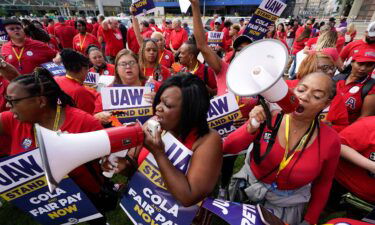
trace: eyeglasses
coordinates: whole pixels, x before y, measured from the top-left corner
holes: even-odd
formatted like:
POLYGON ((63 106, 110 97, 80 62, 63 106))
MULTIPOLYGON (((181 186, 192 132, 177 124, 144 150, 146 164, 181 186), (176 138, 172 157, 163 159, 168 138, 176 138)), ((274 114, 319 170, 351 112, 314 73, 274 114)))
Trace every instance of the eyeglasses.
POLYGON ((13 31, 18 30, 22 30, 23 28, 19 26, 14 26, 16 27, 6 27, 6 30, 13 31))
POLYGON ((138 63, 135 61, 130 61, 128 62, 124 62, 118 63, 118 66, 125 67, 130 66, 128 67, 132 67, 138 63))
POLYGON ((13 99, 9 96, 5 96, 5 98, 6 102, 10 104, 12 108, 13 106, 14 108, 14 105, 22 100, 31 98, 35 97, 39 97, 38 96, 32 95, 33 96, 29 96, 16 99, 13 99))
POLYGON ((320 65, 322 66, 318 66, 318 70, 319 69, 323 72, 328 73, 326 72, 332 71, 332 72, 336 71, 336 67, 334 66, 324 65, 320 65))

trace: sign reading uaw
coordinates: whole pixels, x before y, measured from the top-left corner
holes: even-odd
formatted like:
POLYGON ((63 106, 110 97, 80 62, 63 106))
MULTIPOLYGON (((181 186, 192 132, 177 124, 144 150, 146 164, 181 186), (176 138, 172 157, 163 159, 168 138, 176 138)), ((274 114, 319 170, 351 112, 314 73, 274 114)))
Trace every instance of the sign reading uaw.
POLYGON ((52 192, 49 192, 46 180, 42 166, 40 154, 37 149, 23 153, 0 160, 0 196, 7 201, 12 203, 25 212, 30 214, 35 220, 42 224, 50 225, 59 224, 74 224, 102 217, 87 197, 73 181, 70 177, 66 177, 60 182, 59 187, 52 192))

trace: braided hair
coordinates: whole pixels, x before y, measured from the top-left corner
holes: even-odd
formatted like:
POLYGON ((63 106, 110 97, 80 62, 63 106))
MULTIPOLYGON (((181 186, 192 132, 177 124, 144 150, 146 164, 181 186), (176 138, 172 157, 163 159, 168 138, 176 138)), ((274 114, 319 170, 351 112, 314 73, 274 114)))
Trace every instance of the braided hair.
POLYGON ((50 107, 57 107, 58 104, 64 107, 67 105, 71 106, 75 106, 73 99, 63 91, 52 76, 49 71, 43 68, 37 67, 32 74, 19 76, 10 82, 15 83, 22 85, 29 94, 35 96, 45 96, 47 99, 50 107))

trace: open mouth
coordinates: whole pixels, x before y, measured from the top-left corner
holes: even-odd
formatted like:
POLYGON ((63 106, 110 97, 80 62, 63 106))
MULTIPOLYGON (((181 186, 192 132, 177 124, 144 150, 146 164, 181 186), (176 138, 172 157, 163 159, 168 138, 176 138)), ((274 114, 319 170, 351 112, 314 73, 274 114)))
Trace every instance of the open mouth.
POLYGON ((301 105, 299 105, 296 110, 296 112, 301 113, 305 112, 304 111, 304 107, 301 105))

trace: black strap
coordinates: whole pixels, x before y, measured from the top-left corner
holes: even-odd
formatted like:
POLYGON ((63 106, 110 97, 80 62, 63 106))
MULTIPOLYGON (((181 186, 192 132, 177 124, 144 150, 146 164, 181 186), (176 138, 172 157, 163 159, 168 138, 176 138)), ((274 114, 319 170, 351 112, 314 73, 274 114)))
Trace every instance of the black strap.
POLYGON ((337 81, 342 80, 346 80, 350 74, 342 73, 339 74, 334 76, 332 79, 337 82, 337 81))
POLYGON ((361 94, 362 102, 366 96, 373 87, 375 84, 375 79, 369 78, 371 79, 367 80, 362 88, 361 94))
POLYGON ((208 66, 204 65, 204 81, 207 86, 208 84, 208 66))

